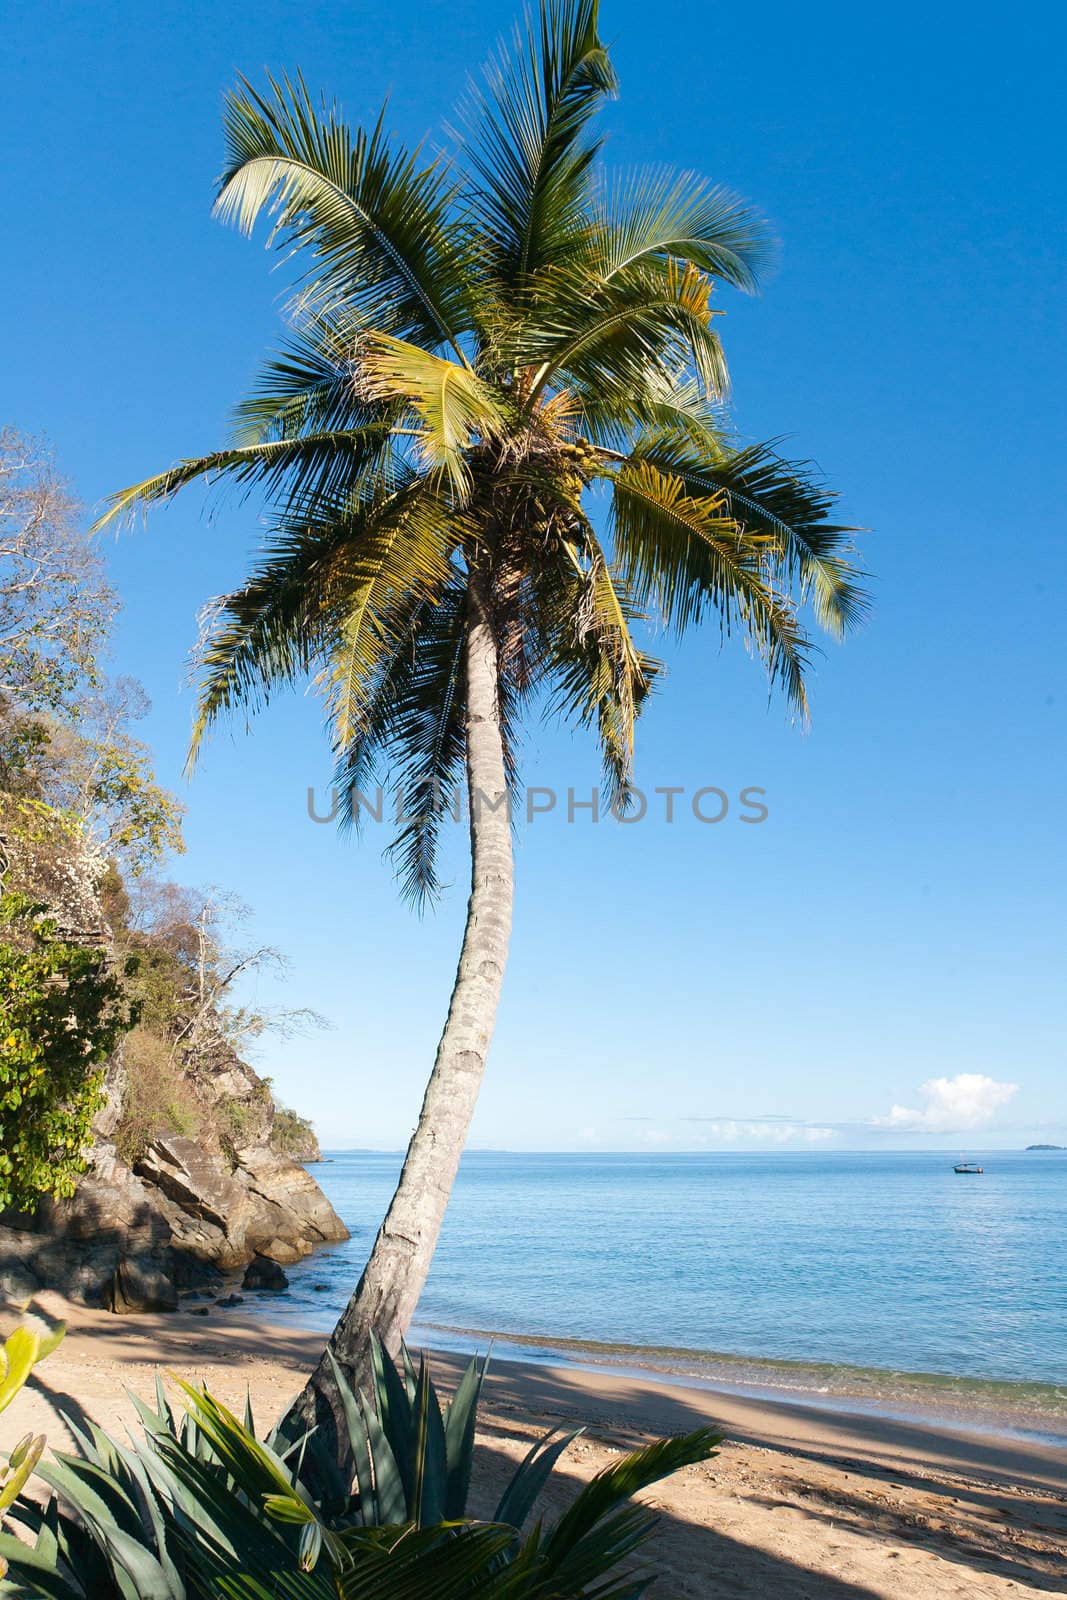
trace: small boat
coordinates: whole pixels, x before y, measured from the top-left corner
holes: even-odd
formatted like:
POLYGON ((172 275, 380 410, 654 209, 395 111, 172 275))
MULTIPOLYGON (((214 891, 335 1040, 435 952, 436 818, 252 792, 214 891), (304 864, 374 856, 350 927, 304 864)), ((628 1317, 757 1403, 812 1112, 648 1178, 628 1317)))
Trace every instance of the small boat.
POLYGON ((983 1167, 974 1163, 962 1161, 954 1165, 954 1171, 956 1174, 971 1175, 982 1175, 984 1171, 983 1167))

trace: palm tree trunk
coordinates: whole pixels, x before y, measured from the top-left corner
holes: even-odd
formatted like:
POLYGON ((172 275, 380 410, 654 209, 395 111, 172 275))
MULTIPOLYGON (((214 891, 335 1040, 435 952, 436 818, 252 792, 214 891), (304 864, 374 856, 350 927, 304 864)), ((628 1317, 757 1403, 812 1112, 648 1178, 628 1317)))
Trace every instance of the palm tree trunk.
MULTIPOLYGON (((487 605, 488 586, 484 572, 475 568, 470 575, 470 617, 466 647, 467 713, 467 772, 472 879, 464 936, 448 1014, 420 1113, 394 1196, 358 1285, 326 1347, 351 1382, 369 1387, 371 1330, 394 1352, 405 1334, 427 1276, 477 1100, 493 1032, 509 944, 513 895, 513 861, 509 806, 498 695, 498 653, 487 605)), ((342 1423, 336 1388, 326 1352, 285 1419, 285 1431, 315 1421, 338 1442, 333 1425, 342 1423)))

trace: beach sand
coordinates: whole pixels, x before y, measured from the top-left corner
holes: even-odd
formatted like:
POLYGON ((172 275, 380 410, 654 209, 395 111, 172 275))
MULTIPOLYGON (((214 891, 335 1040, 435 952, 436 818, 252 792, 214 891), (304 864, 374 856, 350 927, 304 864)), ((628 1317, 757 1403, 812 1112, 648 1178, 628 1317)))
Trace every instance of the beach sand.
MULTIPOLYGON (((776 1600, 932 1600, 944 1596, 1014 1598, 1067 1593, 1067 1451, 1034 1440, 978 1434, 938 1423, 914 1423, 754 1399, 597 1370, 494 1360, 483 1401, 475 1512, 490 1511, 493 1491, 539 1431, 557 1421, 588 1424, 588 1433, 569 1448, 545 1504, 550 1515, 616 1454, 660 1435, 715 1422, 726 1435, 719 1457, 659 1485, 646 1497, 663 1515, 649 1558, 662 1574, 652 1593, 661 1600, 698 1596, 776 1600)), ((239 1410, 249 1389, 260 1425, 273 1421, 321 1349, 322 1335, 269 1325, 233 1310, 121 1318, 40 1296, 41 1308, 68 1321, 68 1337, 0 1420, 0 1448, 7 1450, 26 1430, 43 1431, 57 1448, 69 1443, 56 1409, 90 1416, 114 1432, 135 1424, 125 1389, 150 1397, 159 1370, 203 1379, 218 1399, 239 1410)), ((433 1362, 443 1388, 449 1389, 464 1362, 444 1353, 433 1362)))

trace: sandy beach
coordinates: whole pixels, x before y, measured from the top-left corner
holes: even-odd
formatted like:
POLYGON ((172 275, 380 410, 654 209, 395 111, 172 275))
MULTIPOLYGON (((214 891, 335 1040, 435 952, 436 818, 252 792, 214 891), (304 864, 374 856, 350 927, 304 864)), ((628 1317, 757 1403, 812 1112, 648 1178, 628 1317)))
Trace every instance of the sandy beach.
MULTIPOLYGON (((649 1496, 664 1518, 651 1553, 663 1576, 653 1592, 663 1600, 694 1596, 774 1596, 776 1600, 916 1600, 944 1596, 1017 1597, 1067 1593, 1067 1451, 1041 1442, 772 1402, 599 1371, 495 1360, 483 1404, 477 1510, 486 1510, 495 1484, 538 1432, 558 1420, 589 1425, 567 1454, 547 1502, 550 1513, 616 1453, 653 1437, 714 1421, 726 1435, 719 1458, 662 1484, 649 1496)), ((321 1335, 267 1325, 235 1311, 120 1318, 43 1296, 41 1307, 68 1322, 68 1337, 0 1421, 0 1448, 8 1449, 26 1430, 44 1431, 57 1448, 70 1443, 57 1412, 88 1415, 113 1431, 135 1425, 125 1388, 148 1397, 159 1371, 201 1377, 224 1403, 242 1405, 247 1387, 259 1422, 269 1423, 296 1388, 321 1347, 321 1335)), ((434 1365, 446 1390, 462 1366, 462 1358, 441 1353, 434 1365)))

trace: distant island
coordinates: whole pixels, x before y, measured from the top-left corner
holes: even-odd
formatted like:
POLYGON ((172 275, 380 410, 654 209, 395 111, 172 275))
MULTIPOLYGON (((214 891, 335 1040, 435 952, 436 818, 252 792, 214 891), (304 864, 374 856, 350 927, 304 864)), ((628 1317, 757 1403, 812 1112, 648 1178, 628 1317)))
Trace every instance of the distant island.
POLYGON ((1034 1151, 1064 1151, 1067 1147, 1054 1144, 1042 1143, 1038 1143, 1025 1147, 1027 1152, 1034 1151))

